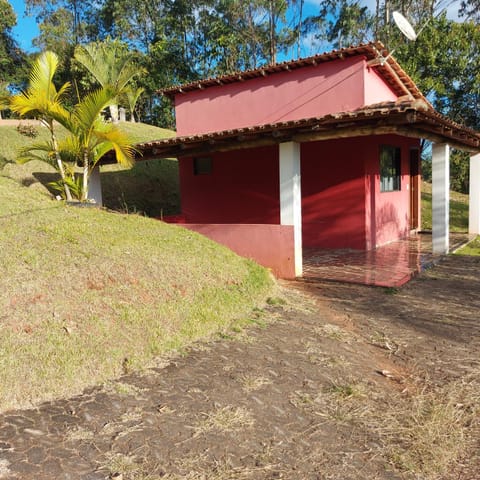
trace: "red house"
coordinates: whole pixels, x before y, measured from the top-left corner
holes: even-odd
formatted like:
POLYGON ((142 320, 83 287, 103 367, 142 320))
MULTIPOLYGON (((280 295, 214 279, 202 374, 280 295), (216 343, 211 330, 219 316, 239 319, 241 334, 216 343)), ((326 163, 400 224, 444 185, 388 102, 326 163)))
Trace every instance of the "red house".
MULTIPOLYGON (((433 186, 434 198, 433 240, 435 252, 448 251, 448 174, 449 146, 475 152, 480 151, 480 136, 475 132, 456 124, 437 113, 393 57, 388 56, 381 44, 375 43, 345 49, 167 89, 161 93, 174 99, 178 137, 142 144, 144 157, 177 157, 179 161, 182 213, 182 223, 271 268, 278 277, 291 278, 302 275, 302 247, 369 250, 406 236, 420 227, 420 138, 433 141, 433 186)), ((471 195, 471 231, 480 231, 480 186, 474 186, 471 195)), ((472 157, 472 169, 479 169, 480 159, 478 155, 472 157)))

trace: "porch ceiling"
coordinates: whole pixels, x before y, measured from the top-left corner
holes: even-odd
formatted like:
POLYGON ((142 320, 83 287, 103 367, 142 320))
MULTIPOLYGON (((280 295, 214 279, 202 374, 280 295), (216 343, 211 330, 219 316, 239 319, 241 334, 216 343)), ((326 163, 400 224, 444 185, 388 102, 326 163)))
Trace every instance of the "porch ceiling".
POLYGON ((289 141, 302 142, 385 134, 396 134, 408 137, 427 139, 439 143, 446 143, 455 148, 472 152, 480 151, 480 134, 473 130, 462 126, 437 113, 429 104, 422 100, 410 100, 400 99, 395 102, 386 102, 347 112, 341 112, 324 116, 222 131, 196 135, 171 138, 137 144, 140 159, 195 156, 247 148, 272 145, 289 141))

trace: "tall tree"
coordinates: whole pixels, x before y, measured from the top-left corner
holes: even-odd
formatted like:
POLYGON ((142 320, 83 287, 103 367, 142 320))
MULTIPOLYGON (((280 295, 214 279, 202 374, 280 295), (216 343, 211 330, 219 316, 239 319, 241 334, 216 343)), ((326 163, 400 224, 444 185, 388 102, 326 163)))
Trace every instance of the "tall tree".
POLYGON ((14 11, 8 0, 0 0, 0 82, 7 84, 13 84, 18 85, 28 79, 25 68, 26 58, 25 53, 20 49, 12 34, 12 28, 16 25, 17 19, 14 11))
POLYGON ((97 89, 86 95, 71 111, 63 104, 62 99, 69 86, 67 82, 58 91, 52 81, 58 66, 58 58, 53 52, 45 52, 39 56, 32 68, 29 87, 26 91, 11 98, 11 109, 23 116, 39 116, 50 131, 50 142, 30 145, 22 151, 21 158, 25 160, 43 158, 47 160, 53 155, 62 179, 67 201, 72 199, 70 188, 74 186, 71 178, 67 175, 63 158, 82 166, 82 173, 79 194, 80 200, 84 201, 88 200, 88 183, 90 175, 100 159, 110 151, 114 150, 118 162, 129 167, 133 162, 133 153, 132 140, 115 126, 104 121, 100 113, 115 100, 117 92, 109 87, 97 89), (58 142, 55 129, 55 122, 59 123, 69 132, 65 139, 58 142), (47 157, 38 156, 38 152, 47 153, 47 157))
POLYGON ((109 40, 76 47, 74 57, 95 79, 102 87, 110 89, 115 94, 114 97, 117 101, 110 104, 110 112, 113 123, 118 123, 118 99, 124 92, 127 86, 133 78, 143 73, 143 70, 133 61, 133 57, 125 45, 118 41, 109 39, 109 40))
POLYGON ((59 27, 70 41, 75 45, 96 37, 96 26, 92 21, 95 17, 97 2, 85 2, 81 0, 25 0, 26 10, 28 15, 35 16, 42 32, 44 41, 50 41, 48 37, 51 30, 53 36, 58 35, 59 27), (64 29, 68 28, 68 32, 64 29))
POLYGON ((53 52, 46 52, 37 58, 32 67, 28 88, 24 91, 10 98, 10 108, 21 116, 31 117, 32 116, 39 118, 48 129, 50 134, 49 149, 55 160, 55 164, 64 183, 64 187, 67 200, 71 200, 72 198, 69 186, 67 182, 67 176, 64 164, 59 151, 56 129, 54 121, 64 117, 67 113, 62 104, 62 98, 70 86, 67 82, 58 91, 53 82, 53 78, 57 69, 58 63, 58 58, 53 52))
POLYGON ((327 25, 327 40, 333 44, 336 48, 342 48, 354 44, 363 43, 372 39, 372 33, 374 25, 374 19, 367 6, 362 6, 358 0, 342 0, 334 1, 324 2, 324 15, 329 19, 327 25))

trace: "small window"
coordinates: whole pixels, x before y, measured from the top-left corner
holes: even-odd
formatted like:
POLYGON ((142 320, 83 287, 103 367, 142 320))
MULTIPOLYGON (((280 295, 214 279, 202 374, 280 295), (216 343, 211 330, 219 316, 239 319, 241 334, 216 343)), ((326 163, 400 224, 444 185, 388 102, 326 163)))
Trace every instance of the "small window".
POLYGON ((401 150, 399 147, 389 146, 381 146, 380 153, 380 192, 386 192, 397 191, 401 190, 401 150))
POLYGON ((194 175, 207 175, 211 174, 212 170, 212 161, 211 157, 195 157, 193 167, 194 171, 194 175))

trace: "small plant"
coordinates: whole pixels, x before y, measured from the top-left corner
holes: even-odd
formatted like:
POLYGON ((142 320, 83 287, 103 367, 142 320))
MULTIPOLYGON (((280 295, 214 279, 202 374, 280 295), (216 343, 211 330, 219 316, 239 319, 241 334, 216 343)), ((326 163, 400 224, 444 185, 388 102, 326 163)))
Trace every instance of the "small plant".
POLYGON ((356 383, 351 383, 339 384, 333 383, 328 390, 331 393, 336 395, 342 399, 346 399, 354 397, 361 397, 365 396, 364 388, 363 385, 356 383))
POLYGON ((384 292, 388 295, 394 295, 399 293, 399 289, 394 287, 386 287, 384 290, 384 292))
POLYGON ((20 123, 16 128, 17 132, 24 136, 31 138, 36 138, 39 134, 37 128, 32 125, 25 125, 20 123))
POLYGON ((271 306, 281 306, 286 304, 286 302, 283 298, 277 297, 269 297, 266 301, 267 304, 271 306))

